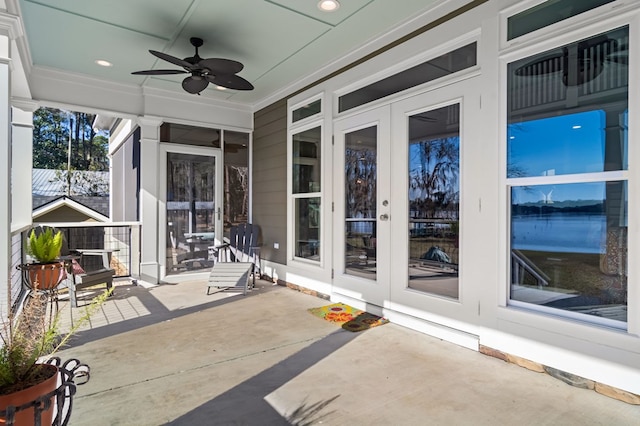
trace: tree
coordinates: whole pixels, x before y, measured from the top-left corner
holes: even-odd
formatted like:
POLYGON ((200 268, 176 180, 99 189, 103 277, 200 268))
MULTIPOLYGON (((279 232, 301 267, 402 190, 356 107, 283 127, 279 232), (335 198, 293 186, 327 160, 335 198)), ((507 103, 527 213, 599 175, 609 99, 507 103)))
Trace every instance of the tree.
POLYGON ((59 110, 46 108, 41 108, 35 111, 33 119, 34 126, 33 135, 33 167, 45 169, 59 169, 66 168, 68 147, 68 129, 62 125, 66 114, 59 110))
POLYGON ((108 142, 107 135, 103 133, 98 133, 91 127, 96 115, 79 112, 73 112, 52 108, 39 108, 34 114, 33 151, 33 167, 38 168, 64 170, 68 170, 69 148, 71 146, 71 170, 109 171, 108 153, 108 142))

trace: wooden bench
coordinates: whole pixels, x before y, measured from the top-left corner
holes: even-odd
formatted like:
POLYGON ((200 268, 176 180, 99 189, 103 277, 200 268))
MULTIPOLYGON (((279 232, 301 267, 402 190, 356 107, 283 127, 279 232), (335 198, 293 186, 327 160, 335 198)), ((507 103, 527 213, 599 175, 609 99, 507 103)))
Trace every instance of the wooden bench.
POLYGON ((77 292, 83 289, 99 285, 105 285, 107 290, 111 289, 113 285, 113 278, 115 274, 115 270, 110 267, 111 253, 116 250, 96 249, 77 249, 72 252, 79 254, 79 265, 72 264, 69 271, 71 278, 68 283, 69 299, 72 307, 77 307, 77 292), (86 271, 82 270, 82 259, 86 256, 101 256, 102 262, 102 267, 94 270, 86 271))

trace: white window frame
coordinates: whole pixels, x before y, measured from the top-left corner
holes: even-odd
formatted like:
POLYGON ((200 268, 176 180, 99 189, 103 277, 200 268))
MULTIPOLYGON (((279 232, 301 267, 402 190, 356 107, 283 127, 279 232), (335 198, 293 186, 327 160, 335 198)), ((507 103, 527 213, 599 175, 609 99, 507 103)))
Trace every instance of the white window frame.
POLYGON ((287 116, 288 127, 287 132, 287 258, 288 264, 305 268, 323 268, 326 263, 327 225, 325 218, 327 185, 325 162, 326 162, 325 147, 325 121, 326 105, 324 93, 320 93, 289 106, 287 116), (320 174, 320 191, 293 194, 293 137, 298 134, 319 127, 320 139, 318 157, 321 161, 319 170, 320 174), (296 220, 295 213, 295 200, 306 198, 320 198, 320 213, 319 222, 320 230, 319 237, 320 245, 319 252, 321 257, 318 261, 296 256, 295 251, 296 220), (292 121, 294 111, 320 99, 320 112, 295 122, 292 121))
MULTIPOLYGON (((501 229, 500 248, 500 269, 503 273, 499 293, 498 321, 508 321, 526 327, 531 325, 530 315, 542 315, 534 328, 541 328, 553 332, 590 335, 601 342, 605 339, 613 346, 621 346, 630 337, 640 332, 640 268, 630 260, 639 256, 640 242, 636 242, 640 223, 637 213, 640 209, 640 203, 636 194, 640 193, 640 168, 633 166, 640 163, 640 148, 637 142, 640 135, 640 127, 630 125, 628 131, 628 170, 542 177, 506 178, 507 162, 507 67, 509 63, 561 46, 624 26, 629 26, 630 45, 637 45, 640 41, 640 11, 636 7, 632 11, 629 4, 615 2, 507 42, 506 37, 506 18, 541 2, 532 0, 508 9, 501 14, 501 47, 505 48, 498 54, 500 69, 500 103, 499 120, 501 187, 499 204, 501 229), (515 186, 542 184, 612 181, 627 181, 628 211, 628 232, 627 321, 625 329, 608 328, 609 324, 581 315, 572 315, 568 312, 553 309, 553 315, 548 315, 550 310, 535 305, 511 301, 509 297, 510 281, 509 277, 510 265, 510 187, 515 186), (623 332, 601 334, 602 329, 623 332)), ((628 110, 630 124, 636 122, 640 112, 640 84, 637 77, 640 66, 640 55, 631 55, 629 63, 628 110)))

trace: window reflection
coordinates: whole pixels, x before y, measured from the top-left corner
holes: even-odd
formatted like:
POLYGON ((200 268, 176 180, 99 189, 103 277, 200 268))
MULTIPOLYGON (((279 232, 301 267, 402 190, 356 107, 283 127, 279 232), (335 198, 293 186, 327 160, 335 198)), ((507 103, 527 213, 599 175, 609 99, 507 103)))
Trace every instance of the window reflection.
POLYGON ((409 253, 409 288, 458 299, 459 229, 459 179, 460 147, 459 126, 460 104, 454 104, 449 106, 413 115, 409 119, 409 253))
POLYGON ((292 192, 295 196, 294 201, 294 216, 295 220, 294 231, 295 235, 294 248, 294 256, 315 261, 320 261, 320 210, 321 200, 318 195, 321 190, 321 127, 317 127, 292 135, 292 192))
POLYGON ((167 273, 172 273, 195 269, 210 268, 212 264, 208 257, 208 247, 214 243, 215 235, 215 157, 175 153, 167 153, 167 183, 166 206, 167 228, 167 273))
POLYGON ((511 189, 511 293, 510 300, 566 311, 581 318, 618 327, 627 320, 627 182, 617 174, 608 178, 607 172, 628 170, 628 82, 629 28, 623 27, 508 64, 507 95, 508 124, 507 133, 507 175, 511 189), (593 176, 587 173, 600 173, 604 178, 599 182, 592 182, 593 176), (534 178, 534 185, 522 183, 521 178, 534 178), (571 175, 561 180, 556 175, 571 175))
POLYGON ((376 280, 377 248, 376 228, 377 190, 377 127, 375 126, 345 134, 345 237, 345 273, 376 280))
POLYGON ((320 160, 320 147, 319 143, 321 136, 321 128, 317 127, 312 129, 293 135, 293 194, 318 192, 321 190, 320 183, 320 160))
POLYGON ((511 299, 534 304, 626 321, 626 287, 627 283, 626 254, 627 191, 625 182, 600 182, 556 185, 542 185, 513 188, 511 195, 511 223, 512 273, 511 299))
POLYGON ((300 198, 295 200, 295 215, 296 219, 295 234, 295 256, 307 259, 320 261, 320 198, 315 197, 313 198, 300 198))

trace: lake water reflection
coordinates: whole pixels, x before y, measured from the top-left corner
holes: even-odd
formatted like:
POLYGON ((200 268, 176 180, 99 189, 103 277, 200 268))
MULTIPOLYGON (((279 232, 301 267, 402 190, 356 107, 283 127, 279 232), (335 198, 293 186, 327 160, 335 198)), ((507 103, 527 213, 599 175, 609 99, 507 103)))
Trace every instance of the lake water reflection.
POLYGON ((542 215, 518 215, 512 217, 511 230, 512 248, 523 250, 534 250, 554 252, 591 253, 605 253, 606 223, 606 216, 602 214, 553 213, 542 215))

